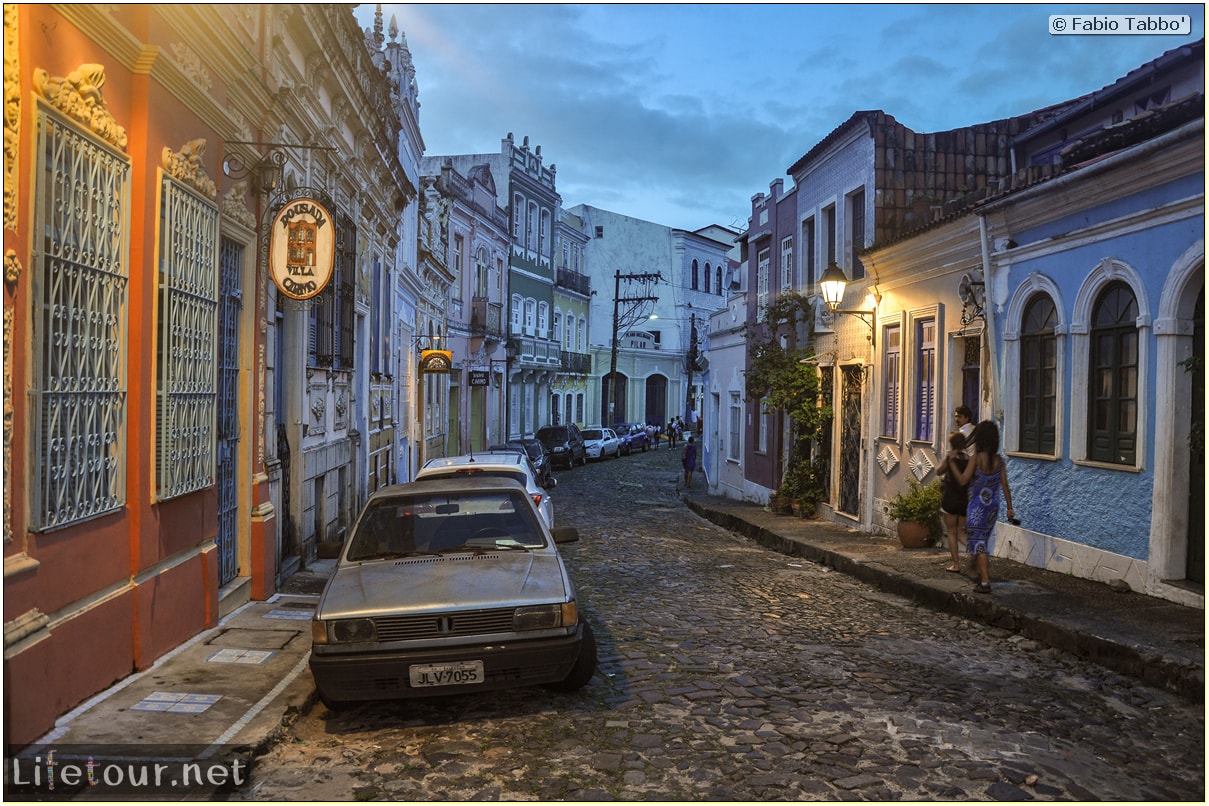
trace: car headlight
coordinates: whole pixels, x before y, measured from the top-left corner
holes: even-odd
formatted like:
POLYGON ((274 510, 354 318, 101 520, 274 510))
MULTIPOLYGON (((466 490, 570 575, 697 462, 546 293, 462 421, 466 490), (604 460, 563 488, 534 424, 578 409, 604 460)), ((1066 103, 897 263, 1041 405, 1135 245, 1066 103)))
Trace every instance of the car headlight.
POLYGON ((548 629, 576 624, 578 619, 577 606, 575 600, 565 603, 518 608, 514 613, 514 630, 518 632, 533 630, 548 629))
POLYGON ((358 618, 328 621, 312 620, 312 641, 317 644, 338 643, 361 643, 372 642, 376 640, 376 626, 371 618, 358 618))

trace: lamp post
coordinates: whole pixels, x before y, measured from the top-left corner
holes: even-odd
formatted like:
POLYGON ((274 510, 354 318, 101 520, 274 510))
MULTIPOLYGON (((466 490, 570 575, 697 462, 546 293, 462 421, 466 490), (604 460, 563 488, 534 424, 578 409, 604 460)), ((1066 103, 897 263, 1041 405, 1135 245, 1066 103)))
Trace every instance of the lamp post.
MULTIPOLYGON (((872 346, 876 348, 876 330, 874 321, 876 310, 871 311, 840 309, 849 279, 833 260, 820 279, 819 284, 823 300, 832 314, 842 314, 858 316, 869 326, 871 331, 870 340, 872 346)), ((874 294, 875 303, 880 301, 880 297, 874 294)))

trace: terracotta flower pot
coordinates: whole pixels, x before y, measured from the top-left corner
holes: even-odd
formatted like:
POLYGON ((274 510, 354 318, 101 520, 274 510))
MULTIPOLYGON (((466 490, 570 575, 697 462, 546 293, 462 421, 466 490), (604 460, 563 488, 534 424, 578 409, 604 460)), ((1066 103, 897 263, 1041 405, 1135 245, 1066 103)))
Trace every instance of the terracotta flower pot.
POLYGON ((899 520, 897 526, 897 533, 903 548, 922 548, 930 545, 930 530, 928 525, 915 522, 899 520))

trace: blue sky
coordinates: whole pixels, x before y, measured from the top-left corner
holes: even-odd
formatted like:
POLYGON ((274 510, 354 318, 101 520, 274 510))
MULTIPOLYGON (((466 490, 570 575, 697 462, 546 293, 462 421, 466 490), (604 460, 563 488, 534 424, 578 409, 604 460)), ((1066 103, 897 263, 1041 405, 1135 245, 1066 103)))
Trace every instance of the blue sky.
MULTIPOLYGON (((744 228, 752 198, 856 110, 882 109, 916 132, 940 131, 1015 115, 1097 90, 1166 51, 1204 36, 1204 4, 1134 4, 828 5, 637 4, 549 5, 382 4, 386 27, 393 15, 406 38, 417 70, 421 130, 428 155, 497 152, 507 132, 541 146, 545 163, 557 165, 557 188, 567 208, 581 203, 690 231, 715 223, 744 228), (1049 14, 1185 14, 1193 16, 1192 35, 1050 35, 1049 14)), ((374 4, 363 4, 355 11, 364 28, 372 25, 374 4)))

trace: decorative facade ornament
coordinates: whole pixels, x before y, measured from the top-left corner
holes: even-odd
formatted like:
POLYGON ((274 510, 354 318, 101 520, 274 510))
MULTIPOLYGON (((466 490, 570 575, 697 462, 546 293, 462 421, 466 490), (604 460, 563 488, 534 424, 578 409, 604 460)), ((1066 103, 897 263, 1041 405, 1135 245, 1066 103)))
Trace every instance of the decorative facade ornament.
POLYGON ((325 386, 312 386, 311 391, 310 409, 312 416, 312 423, 308 430, 311 433, 324 433, 326 430, 325 426, 326 402, 326 390, 325 386))
POLYGON ((18 230, 18 184, 16 174, 19 146, 21 107, 20 69, 18 43, 18 4, 4 4, 4 171, 3 176, 4 198, 4 226, 8 229, 18 230))
POLYGON ((183 73, 202 89, 209 91, 212 86, 212 81, 201 60, 189 46, 183 43, 177 43, 170 46, 173 54, 183 73))
POLYGON ((248 185, 247 180, 242 180, 233 184, 223 196, 221 207, 222 215, 227 218, 250 229, 256 229, 256 217, 246 208, 246 197, 248 185))
MULTIPOLYGON (((14 320, 13 308, 5 308, 3 312, 3 356, 4 360, 3 381, 3 459, 5 468, 12 468, 12 445, 14 410, 12 402, 12 347, 14 320)), ((9 518, 12 511, 11 502, 11 486, 13 473, 6 471, 3 490, 4 519, 3 528, 3 540, 6 545, 13 540, 13 533, 9 518)))
POLYGON ((933 470, 934 464, 925 452, 921 449, 914 454, 908 463, 912 473, 918 481, 922 482, 925 477, 933 470))
POLYGON ((12 289, 16 284, 23 270, 23 268, 15 251, 11 249, 5 251, 4 260, 4 275, 6 284, 12 289))
POLYGON ((206 149, 206 140, 201 138, 186 142, 179 152, 173 152, 169 147, 163 147, 162 160, 165 172, 174 178, 191 186, 211 200, 218 194, 215 184, 206 174, 203 159, 206 149))
POLYGON ((886 444, 878 455, 877 461, 886 476, 889 476, 899 463, 899 459, 892 447, 886 444))
POLYGON ((33 89, 51 105, 70 118, 82 124, 95 134, 124 152, 128 141, 125 129, 118 124, 107 109, 101 90, 105 82, 104 66, 97 64, 83 64, 65 77, 51 77, 45 69, 35 69, 33 76, 33 89))

